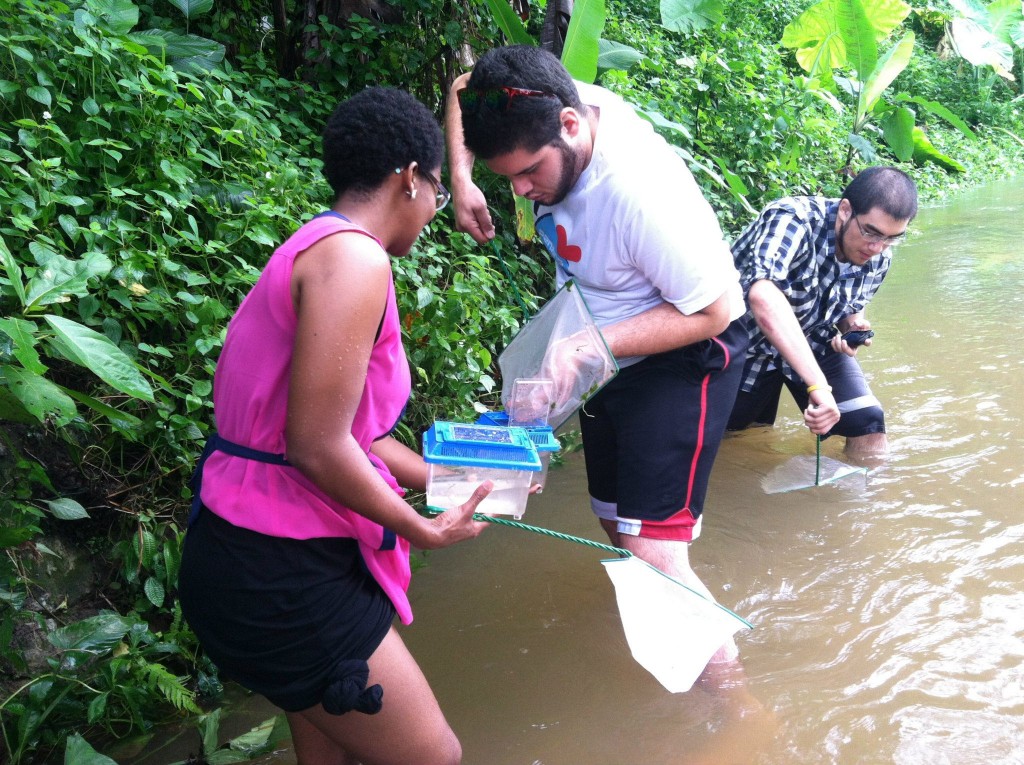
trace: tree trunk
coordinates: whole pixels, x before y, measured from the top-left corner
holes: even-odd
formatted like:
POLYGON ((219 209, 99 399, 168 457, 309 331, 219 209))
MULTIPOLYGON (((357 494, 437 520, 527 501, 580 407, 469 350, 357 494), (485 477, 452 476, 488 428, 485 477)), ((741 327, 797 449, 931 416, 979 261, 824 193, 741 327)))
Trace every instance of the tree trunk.
POLYGON ((565 42, 566 35, 574 4, 574 0, 548 0, 546 11, 540 34, 540 47, 549 51, 560 59, 565 42))

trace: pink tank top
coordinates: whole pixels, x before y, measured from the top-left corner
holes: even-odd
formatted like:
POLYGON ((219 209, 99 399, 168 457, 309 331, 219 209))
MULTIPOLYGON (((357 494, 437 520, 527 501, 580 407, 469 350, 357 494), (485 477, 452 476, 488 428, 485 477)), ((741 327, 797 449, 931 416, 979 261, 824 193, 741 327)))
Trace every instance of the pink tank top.
MULTIPOLYGON (((327 213, 308 222, 275 251, 261 275, 230 322, 214 378, 214 407, 218 434, 229 441, 264 452, 287 454, 285 431, 291 360, 297 321, 291 294, 291 279, 295 258, 324 237, 346 231, 377 238, 342 218, 327 213)), ((204 505, 231 524, 271 536, 301 539, 320 537, 347 537, 357 539, 367 567, 393 603, 403 624, 413 620, 406 592, 410 580, 409 543, 378 524, 333 500, 292 466, 270 464, 214 451, 204 464, 201 493, 204 505)), ((385 465, 368 451, 373 442, 388 434, 400 419, 411 390, 410 371, 401 340, 401 327, 391 278, 382 323, 370 357, 365 386, 352 426, 353 434, 382 478, 400 495, 404 493, 385 465)))

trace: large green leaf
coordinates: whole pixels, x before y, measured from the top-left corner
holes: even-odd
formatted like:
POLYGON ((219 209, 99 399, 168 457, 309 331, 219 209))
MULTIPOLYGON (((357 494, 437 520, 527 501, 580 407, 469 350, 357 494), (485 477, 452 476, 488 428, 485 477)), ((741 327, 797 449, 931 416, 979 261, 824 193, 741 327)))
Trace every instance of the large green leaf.
POLYGON ((992 34, 999 40, 1008 45, 1014 43, 1013 34, 1024 21, 1024 4, 1019 0, 994 0, 987 7, 987 13, 992 34))
POLYGON ((173 5, 180 10, 185 17, 190 20, 198 17, 208 12, 213 6, 213 0, 167 0, 173 5))
POLYGON ((959 16, 974 22, 998 41, 1008 45, 1015 44, 1019 47, 1024 46, 1024 4, 1018 0, 994 0, 987 5, 977 0, 950 0, 950 4, 959 16))
POLYGON ((22 306, 26 305, 26 295, 24 285, 22 281, 22 271, 17 261, 12 254, 2 236, 0 236, 0 256, 8 279, 22 306))
POLYGON ((940 103, 926 99, 920 96, 911 96, 902 92, 893 100, 900 101, 907 101, 917 104, 929 112, 943 119, 956 128, 969 138, 976 139, 976 135, 970 127, 964 120, 940 103))
POLYGON ((1024 49, 1024 21, 1021 22, 1011 27, 1009 34, 1013 44, 1020 48, 1024 49))
POLYGON ((877 152, 874 145, 862 135, 851 133, 847 137, 848 142, 863 160, 868 163, 874 163, 877 158, 877 152))
POLYGON ((130 36, 134 41, 144 46, 152 54, 157 56, 164 55, 172 63, 179 64, 197 62, 209 62, 210 66, 224 59, 224 46, 212 40, 192 34, 183 34, 168 30, 150 29, 142 32, 135 33, 130 36))
POLYGON ((53 515, 59 519, 64 520, 76 520, 90 517, 82 505, 75 500, 65 497, 52 500, 45 500, 45 503, 53 515))
POLYGON ((562 62, 573 78, 591 84, 597 78, 600 35, 604 27, 606 16, 604 0, 575 0, 561 56, 562 62))
POLYGON ((14 345, 12 353, 28 371, 42 375, 48 370, 40 360, 39 354, 35 351, 37 326, 32 322, 15 318, 1 318, 0 323, 0 331, 10 337, 14 345))
POLYGON ((157 579, 153 577, 149 577, 144 584, 144 591, 149 601, 158 608, 162 606, 166 597, 166 591, 162 583, 157 579))
POLYGON ((34 248, 30 245, 41 266, 27 285, 24 302, 26 309, 67 301, 71 295, 86 296, 89 279, 107 274, 112 269, 112 263, 106 255, 98 252, 89 253, 78 260, 70 260, 46 248, 34 248), (44 251, 50 254, 44 259, 40 256, 44 251))
POLYGON ((794 50, 797 61, 801 67, 813 77, 819 77, 824 85, 832 83, 832 70, 836 67, 844 65, 846 61, 846 47, 839 28, 835 8, 837 0, 824 0, 805 11, 785 27, 781 41, 783 46, 794 50))
POLYGON ((87 0, 86 7, 95 15, 103 19, 115 34, 125 35, 139 22, 139 8, 130 0, 87 0))
POLYGON ((601 38, 599 42, 599 53, 597 65, 599 73, 611 70, 628 71, 636 63, 647 58, 645 54, 629 46, 601 38))
POLYGON ((929 162, 937 164, 945 169, 957 172, 966 172, 966 168, 960 163, 937 150, 931 143, 921 128, 915 127, 913 133, 915 145, 913 160, 918 164, 929 162))
POLYGON ((0 366, 10 392, 16 397, 23 407, 40 422, 51 418, 57 426, 67 425, 77 414, 75 403, 55 384, 42 376, 21 368, 12 366, 0 366))
POLYGON ((882 94, 892 82, 906 67, 913 53, 915 38, 914 32, 908 32, 898 43, 887 51, 878 61, 874 69, 863 84, 859 101, 859 114, 863 114, 871 110, 882 94))
MULTIPOLYGON (((23 403, 7 388, 0 384, 0 421, 15 422, 23 424, 32 424, 40 420, 40 419, 27 410, 23 403)), ((4 372, 4 368, 0 366, 0 372, 4 372)))
POLYGON ((55 630, 47 634, 48 641, 58 649, 66 651, 85 651, 97 654, 108 652, 118 645, 132 627, 139 620, 130 620, 108 610, 97 615, 55 630))
POLYGON ((64 765, 117 765, 116 761, 95 751, 89 743, 79 733, 74 733, 67 738, 65 753, 64 765))
POLYGON ((908 107, 900 107, 892 110, 880 120, 884 139, 898 159, 902 161, 910 161, 913 156, 915 146, 913 132, 915 124, 915 115, 908 107))
POLYGON ((837 25, 844 42, 847 59, 846 63, 856 71, 858 79, 862 81, 874 70, 878 57, 876 38, 876 31, 866 15, 864 5, 858 0, 851 0, 847 2, 836 2, 837 25))
POLYGON ((984 3, 979 0, 949 0, 949 4, 957 14, 962 17, 969 18, 984 25, 988 24, 988 12, 984 3))
POLYGON ((536 45, 536 41, 527 31, 519 17, 512 8, 510 3, 506 0, 484 0, 491 11, 492 16, 510 44, 536 45))
POLYGON ((982 23, 970 18, 958 17, 949 24, 949 34, 957 53, 975 67, 990 67, 1002 77, 1012 80, 1013 53, 1010 45, 997 39, 982 23))
POLYGON ((716 25, 722 21, 723 15, 723 0, 661 0, 660 8, 662 25, 669 30, 678 32, 691 33, 716 25))
POLYGON ((900 0, 874 0, 864 3, 859 0, 823 0, 802 13, 785 28, 782 40, 784 46, 795 50, 797 60, 805 71, 822 78, 823 83, 830 82, 832 68, 848 65, 858 68, 858 76, 862 78, 874 69, 868 37, 873 37, 875 43, 884 40, 909 14, 910 6, 900 0), (853 46, 852 56, 848 51, 853 46))
POLYGON ((148 401, 154 401, 153 391, 146 379, 140 373, 131 359, 105 336, 74 321, 59 316, 47 315, 46 320, 57 335, 59 351, 72 361, 89 369, 104 381, 120 392, 148 401))

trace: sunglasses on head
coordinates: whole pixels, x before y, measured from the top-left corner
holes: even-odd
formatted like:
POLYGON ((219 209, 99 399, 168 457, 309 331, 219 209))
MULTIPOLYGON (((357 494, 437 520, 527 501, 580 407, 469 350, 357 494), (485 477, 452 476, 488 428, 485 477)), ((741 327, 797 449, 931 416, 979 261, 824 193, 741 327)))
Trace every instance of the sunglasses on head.
POLYGON ((462 111, 468 114, 476 113, 482 109, 504 112, 508 110, 513 100, 519 97, 544 97, 559 98, 556 94, 544 91, 525 89, 507 86, 499 86, 490 88, 478 89, 461 88, 456 94, 462 111))

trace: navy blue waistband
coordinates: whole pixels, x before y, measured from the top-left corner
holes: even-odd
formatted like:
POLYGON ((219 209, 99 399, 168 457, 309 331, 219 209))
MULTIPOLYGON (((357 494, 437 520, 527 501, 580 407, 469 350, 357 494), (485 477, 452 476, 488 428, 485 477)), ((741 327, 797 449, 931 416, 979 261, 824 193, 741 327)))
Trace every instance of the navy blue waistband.
POLYGON ((210 455, 215 451, 221 451, 230 455, 261 462, 280 465, 290 465, 284 454, 277 454, 258 450, 232 442, 222 437, 216 433, 212 433, 208 438, 190 481, 190 486, 193 492, 193 497, 188 522, 188 527, 192 526, 198 517, 202 506, 201 493, 203 468, 210 455))
MULTIPOLYGON (((203 469, 206 461, 214 451, 221 451, 230 455, 255 461, 284 466, 291 466, 284 454, 266 452, 232 442, 222 437, 218 433, 214 433, 208 438, 190 481, 193 497, 187 524, 189 528, 197 521, 202 508, 201 491, 203 469)), ((394 550, 397 543, 396 533, 384 527, 380 550, 394 550)))

